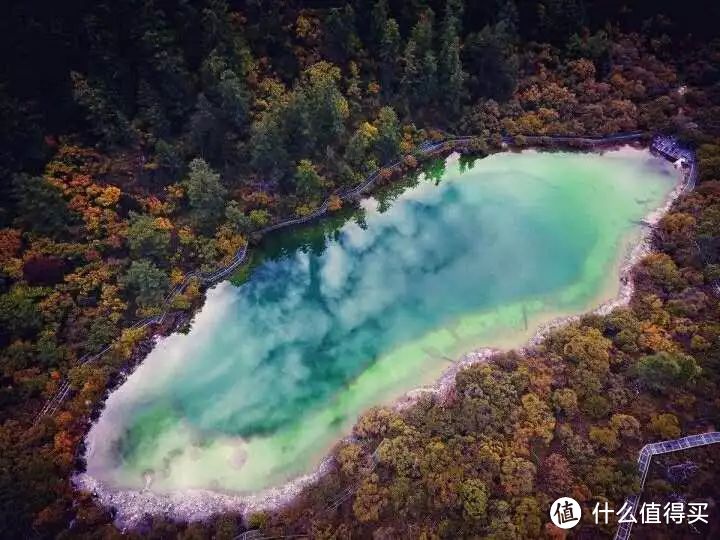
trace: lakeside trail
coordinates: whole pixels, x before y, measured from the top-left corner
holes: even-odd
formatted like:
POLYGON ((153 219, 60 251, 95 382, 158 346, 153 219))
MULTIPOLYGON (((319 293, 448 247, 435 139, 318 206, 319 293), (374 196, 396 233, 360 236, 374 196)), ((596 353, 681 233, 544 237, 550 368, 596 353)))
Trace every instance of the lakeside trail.
MULTIPOLYGON (((333 464, 333 458, 329 454, 314 471, 278 487, 267 489, 251 495, 237 495, 202 489, 185 490, 171 493, 155 493, 146 488, 142 491, 108 489, 101 483, 85 474, 80 474, 73 478, 77 487, 94 493, 103 504, 114 507, 118 510, 116 521, 121 527, 131 528, 137 526, 147 514, 160 514, 174 519, 199 520, 219 512, 231 511, 247 513, 262 509, 272 510, 288 503, 306 487, 322 476, 333 464)), ((651 213, 644 222, 648 225, 630 253, 622 262, 620 269, 620 290, 616 297, 604 303, 591 312, 604 314, 619 306, 628 304, 634 289, 631 271, 636 262, 652 250, 652 229, 677 198, 687 189, 693 189, 692 168, 685 176, 685 182, 680 182, 667 198, 664 205, 651 213)), ((480 348, 463 355, 448 368, 434 383, 411 391, 395 401, 393 407, 403 409, 413 405, 423 394, 432 393, 442 397, 451 389, 458 371, 466 367, 491 358, 499 349, 480 348)), ((520 351, 526 353, 539 343, 551 331, 559 326, 579 319, 581 314, 555 319, 540 326, 534 335, 520 351)))
MULTIPOLYGON (((247 261, 249 247, 247 243, 240 247, 230 262, 225 266, 210 272, 192 271, 185 275, 182 281, 172 289, 164 299, 160 314, 141 319, 128 328, 133 329, 151 329, 152 333, 147 339, 152 341, 156 337, 177 331, 179 325, 175 324, 169 329, 162 327, 170 313, 173 300, 183 293, 191 283, 198 282, 201 286, 208 287, 228 277, 247 261)), ((503 148, 513 144, 517 140, 522 140, 521 148, 531 148, 534 144, 541 148, 564 145, 574 149, 608 147, 640 141, 647 137, 646 133, 640 131, 599 137, 567 136, 503 136, 502 141, 503 148)), ((379 167, 356 186, 346 190, 338 190, 325 199, 318 209, 303 217, 289 219, 273 224, 253 233, 258 238, 270 232, 307 223, 324 215, 329 211, 331 198, 336 195, 341 201, 350 202, 357 200, 361 195, 369 190, 382 175, 383 171, 396 172, 396 168, 402 164, 402 157, 379 167)), ((448 154, 454 151, 461 152, 472 152, 472 148, 479 139, 473 136, 450 136, 440 141, 426 141, 418 145, 413 153, 425 158, 440 154, 448 154)), ((34 419, 35 425, 44 417, 54 415, 73 390, 69 379, 63 379, 56 391, 46 402, 34 419)), ((92 363, 104 356, 113 346, 113 342, 104 347, 96 354, 83 356, 78 362, 80 366, 92 363)), ((666 145, 661 145, 657 151, 666 158, 672 157, 667 151, 666 145)), ((689 176, 696 174, 694 156, 690 157, 691 170, 689 176)), ((650 149, 657 147, 657 136, 650 149)))

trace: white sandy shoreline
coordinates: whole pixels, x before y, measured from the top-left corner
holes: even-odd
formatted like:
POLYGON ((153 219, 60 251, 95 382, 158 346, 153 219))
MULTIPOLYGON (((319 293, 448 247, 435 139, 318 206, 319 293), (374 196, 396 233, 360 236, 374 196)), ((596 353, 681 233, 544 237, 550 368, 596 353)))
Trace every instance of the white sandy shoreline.
MULTIPOLYGON (((72 479, 76 488, 92 493, 102 505, 116 509, 115 522, 121 529, 131 529, 142 525, 148 515, 159 516, 178 521, 194 521, 205 520, 216 514, 230 512, 246 514, 261 510, 276 510, 288 504, 308 486, 314 483, 332 468, 334 459, 330 453, 314 471, 289 481, 281 486, 266 489, 253 494, 235 494, 203 489, 190 489, 165 493, 144 490, 111 488, 99 480, 85 473, 76 474, 72 479)), ((679 174, 680 181, 667 197, 665 203, 648 215, 644 221, 648 226, 643 229, 641 236, 621 263, 619 272, 620 286, 617 295, 589 312, 604 315, 616 308, 628 304, 634 291, 632 270, 637 262, 652 251, 652 232, 654 227, 685 189, 686 185, 679 174)), ((406 409, 416 403, 421 396, 429 394, 444 396, 453 388, 456 375, 460 370, 477 363, 485 361, 502 350, 489 348, 479 348, 463 355, 442 373, 434 383, 410 391, 392 403, 396 410, 406 409)), ((523 353, 540 343, 549 332, 563 325, 580 319, 581 315, 573 315, 554 319, 541 325, 525 346, 515 350, 523 353)))

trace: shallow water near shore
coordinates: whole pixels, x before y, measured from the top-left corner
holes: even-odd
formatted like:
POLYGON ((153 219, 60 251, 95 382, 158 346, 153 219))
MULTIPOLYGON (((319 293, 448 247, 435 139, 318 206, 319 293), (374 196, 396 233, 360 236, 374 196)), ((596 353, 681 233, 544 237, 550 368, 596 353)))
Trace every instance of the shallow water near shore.
POLYGON ((333 443, 347 433, 361 411, 395 398, 438 377, 458 355, 477 347, 513 347, 523 344, 544 321, 586 311, 617 294, 620 262, 641 234, 640 220, 661 206, 679 179, 672 166, 644 151, 627 148, 599 154, 521 152, 496 154, 466 167, 453 157, 431 178, 421 177, 396 197, 364 200, 361 211, 342 223, 325 222, 267 239, 259 263, 240 287, 225 281, 211 290, 188 335, 177 334, 161 340, 140 367, 108 398, 105 410, 88 435, 87 474, 110 488, 147 488, 161 493, 193 488, 246 493, 265 489, 313 470, 333 443))

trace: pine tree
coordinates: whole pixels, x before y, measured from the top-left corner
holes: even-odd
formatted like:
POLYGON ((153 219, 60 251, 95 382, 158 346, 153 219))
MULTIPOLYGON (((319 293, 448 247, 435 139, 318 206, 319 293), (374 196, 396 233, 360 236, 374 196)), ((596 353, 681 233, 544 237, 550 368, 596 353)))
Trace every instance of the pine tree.
POLYGON ((323 184, 324 180, 317 172, 314 166, 310 160, 302 159, 297 165, 294 177, 296 191, 303 197, 312 197, 318 194, 323 184))
POLYGON ((349 107, 338 86, 341 77, 341 73, 338 67, 328 62, 322 61, 311 66, 303 72, 301 84, 295 91, 296 99, 296 106, 299 107, 304 121, 307 125, 307 135, 312 142, 310 150, 315 153, 320 151, 324 152, 327 145, 341 137, 345 131, 345 122, 349 114, 349 107))
POLYGON ((506 26, 505 21, 501 22, 493 26, 487 26, 477 33, 468 35, 463 50, 463 57, 469 72, 468 85, 474 98, 481 97, 504 101, 511 97, 517 84, 517 61, 512 44, 513 39, 506 26))
POLYGON ((201 92, 198 96, 195 110, 191 116, 189 123, 190 127, 189 134, 190 146, 196 153, 211 161, 215 161, 219 157, 222 143, 222 134, 218 128, 218 111, 211 101, 201 92))
POLYGON ((227 69, 221 74, 217 89, 220 111, 225 121, 235 130, 239 132, 244 132, 248 124, 249 104, 249 93, 245 83, 234 71, 227 69))
POLYGON ((278 171, 284 170, 289 162, 289 156, 278 114, 271 110, 265 113, 258 121, 253 124, 250 143, 251 153, 251 165, 262 174, 274 177, 278 176, 278 171))
POLYGON ((139 214, 133 211, 129 211, 129 223, 126 234, 127 241, 132 257, 136 258, 145 257, 161 262, 166 259, 170 240, 170 232, 162 228, 156 226, 154 217, 148 214, 139 214))
POLYGON ((419 57, 420 56, 424 56, 425 53, 433 48, 433 28, 435 16, 433 10, 428 8, 420 14, 417 22, 413 27, 411 33, 411 38, 416 44, 419 57))
POLYGON ((346 91, 351 114, 355 115, 361 112, 362 108, 362 97, 360 70, 357 63, 352 60, 349 64, 349 75, 346 79, 347 82, 346 91))
POLYGON ((164 137, 170 134, 171 127, 162 98, 148 81, 143 79, 139 81, 137 97, 138 111, 135 121, 140 130, 146 130, 152 133, 156 137, 164 137))
POLYGON ((14 224, 43 235, 58 237, 67 231, 68 227, 76 221, 76 215, 70 211, 61 191, 55 186, 42 177, 31 176, 23 173, 15 176, 12 182, 11 197, 15 205, 16 216, 14 224))
POLYGON ((412 38, 407 41, 402 60, 401 94, 406 97, 409 102, 413 103, 417 102, 419 97, 418 90, 420 85, 421 71, 420 61, 417 57, 417 44, 412 38))
POLYGON ((376 147, 381 163, 384 163, 398 156, 399 151, 400 137, 400 127, 397 115, 395 111, 392 107, 387 106, 380 109, 376 125, 378 132, 376 143, 376 147))
POLYGON ((154 263, 146 259, 133 260, 125 275, 119 280, 123 286, 133 293, 134 299, 139 306, 146 307, 157 305, 161 302, 169 282, 167 274, 156 266, 154 263))
POLYGON ((120 109, 111 102, 103 86, 99 83, 93 84, 80 74, 74 71, 70 73, 73 86, 73 97, 80 107, 84 109, 92 130, 100 137, 105 144, 109 146, 125 144, 132 142, 136 139, 136 135, 127 118, 120 109))
POLYGON ((419 95, 421 103, 428 103, 432 101, 436 98, 438 91, 438 68, 437 59, 432 50, 428 50, 423 57, 421 65, 421 77, 419 91, 419 95))
POLYGON ((224 213, 226 189, 220 182, 220 175, 214 172, 202 158, 196 158, 190 162, 188 176, 184 183, 195 223, 202 231, 212 232, 224 213))
POLYGON ((438 66, 439 83, 442 89, 443 102, 454 115, 459 114, 464 92, 464 86, 466 75, 462 68, 460 57, 460 46, 459 31, 461 24, 460 19, 463 9, 462 0, 447 0, 445 15, 443 19, 438 66))
POLYGON ((398 60, 400 53, 401 40, 398 23, 393 19, 388 19, 385 26, 379 55, 381 60, 381 83, 383 90, 386 95, 392 92, 392 88, 397 76, 396 76, 398 60))
POLYGON ((343 62, 356 54, 362 48, 362 44, 356 30, 355 21, 355 12, 350 4, 346 4, 341 8, 330 8, 325 24, 326 32, 326 47, 328 55, 337 59, 343 62))
POLYGON ((178 45, 176 35, 172 27, 168 22, 164 11, 156 7, 152 0, 146 0, 143 6, 143 12, 139 18, 138 35, 137 39, 142 51, 140 70, 145 84, 150 85, 159 98, 159 102, 164 104, 164 112, 169 120, 180 123, 192 106, 192 81, 181 50, 178 45))
POLYGON ((370 34, 371 42, 373 49, 377 51, 381 50, 383 38, 389 13, 387 0, 377 0, 372 9, 371 13, 370 34))
POLYGON ((377 162, 369 157, 369 153, 373 145, 376 143, 378 135, 378 128, 367 122, 363 122, 354 133, 347 144, 345 151, 344 158, 356 174, 364 174, 377 167, 377 162))

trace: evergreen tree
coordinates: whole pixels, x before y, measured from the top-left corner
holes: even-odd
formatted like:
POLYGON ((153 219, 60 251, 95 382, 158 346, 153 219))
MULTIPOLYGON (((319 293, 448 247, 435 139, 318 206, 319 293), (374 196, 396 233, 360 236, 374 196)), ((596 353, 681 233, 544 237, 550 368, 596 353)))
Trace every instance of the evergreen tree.
POLYGON ((217 90, 219 97, 219 108, 224 120, 228 123, 230 127, 240 133, 245 131, 248 123, 249 107, 249 93, 245 83, 234 71, 227 69, 221 75, 217 86, 217 90))
POLYGON ((504 101, 511 97, 517 84, 517 59, 512 46, 512 37, 503 21, 493 26, 487 26, 478 33, 468 35, 463 51, 464 63, 469 72, 468 85, 474 98, 481 97, 504 101))
POLYGON ((517 4, 514 0, 499 0, 499 5, 497 9, 498 15, 497 23, 502 23, 508 35, 513 37, 513 42, 517 37, 519 21, 519 14, 517 4))
POLYGON ((310 160, 302 159, 297 165, 294 177, 296 191, 303 197, 312 197, 318 195, 323 183, 323 178, 317 172, 314 166, 310 160))
POLYGON ((416 23, 411 30, 411 39, 416 43, 418 54, 419 56, 423 56, 429 51, 433 50, 433 28, 435 16, 433 10, 429 8, 422 11, 416 23))
POLYGON ((445 14, 442 25, 442 30, 440 38, 440 51, 438 65, 438 76, 439 84, 442 89, 443 102, 448 108, 450 112, 456 115, 460 112, 461 103, 464 96, 464 87, 466 75, 462 68, 460 57, 460 44, 459 31, 461 24, 460 19, 463 7, 462 0, 447 0, 445 14))
POLYGON ((400 136, 400 127, 397 115, 395 111, 392 107, 387 106, 380 109, 376 125, 378 133, 375 146, 381 162, 383 164, 397 156, 399 152, 400 136))
POLYGON ((586 14, 584 0, 543 0, 542 9, 536 10, 536 20, 532 30, 532 36, 539 41, 560 44, 564 44, 572 34, 585 25, 586 21, 586 14))
POLYGON ((109 146, 125 144, 135 141, 135 134, 126 116, 112 103, 102 85, 98 84, 93 85, 79 73, 72 71, 71 76, 73 87, 73 96, 78 105, 84 109, 92 131, 101 138, 104 143, 109 146))
POLYGON ((160 169, 172 180, 176 180, 184 165, 183 157, 179 148, 175 145, 163 139, 159 139, 155 144, 154 149, 156 162, 160 169))
POLYGON ((428 8, 421 13, 416 23, 412 28, 410 38, 406 45, 402 59, 403 70, 402 79, 403 94, 412 105, 423 105, 429 103, 435 99, 437 88, 437 62, 433 47, 433 32, 434 14, 432 10, 428 8))
POLYGON ((166 258, 170 240, 170 232, 156 226, 155 220, 151 215, 145 214, 141 214, 131 211, 129 214, 129 223, 126 235, 131 255, 136 258, 143 257, 151 258, 161 263, 166 258))
POLYGON ((384 37, 387 21, 389 16, 389 12, 387 0, 377 0, 371 11, 370 36, 372 46, 375 51, 380 51, 382 48, 382 42, 384 37))
POLYGON ((42 235, 57 237, 63 235, 76 220, 76 216, 70 211, 59 189, 41 177, 32 176, 21 174, 14 177, 11 191, 15 204, 15 225, 19 226, 42 235))
POLYGON ((378 128, 367 122, 363 122, 353 134, 348 143, 344 155, 345 159, 352 168, 353 172, 361 176, 377 167, 377 162, 369 157, 369 152, 377 140, 378 134, 378 128))
POLYGON ((13 336, 29 337, 41 329, 43 319, 37 304, 40 289, 20 284, 16 284, 6 294, 0 294, 0 342, 5 342, 8 337, 13 336))
POLYGON ((355 12, 350 4, 346 4, 342 8, 338 7, 331 8, 328 13, 325 23, 325 34, 327 55, 342 62, 356 55, 362 47, 362 44, 356 30, 355 12))
POLYGON ((263 175, 278 176, 279 171, 284 170, 289 161, 288 150, 286 146, 279 114, 270 109, 258 121, 253 124, 250 143, 251 153, 251 165, 263 175))
POLYGON ((445 11, 444 13, 443 26, 452 26, 454 34, 459 36, 462 32, 462 19, 464 11, 464 0, 446 0, 445 11))
POLYGON ((397 66, 400 53, 401 39, 397 22, 393 19, 388 19, 385 26, 380 50, 379 54, 381 62, 381 85, 386 95, 392 92, 396 76, 397 66))
POLYGON ((357 63, 352 60, 349 64, 349 76, 345 79, 347 80, 346 93, 351 114, 355 115, 361 112, 362 108, 362 96, 360 70, 357 63))
POLYGON ((252 223, 249 217, 241 209, 237 201, 232 200, 227 203, 225 211, 225 216, 230 225, 234 228, 236 232, 243 233, 249 232, 252 228, 252 223))
POLYGON ((233 160, 235 143, 247 132, 249 124, 250 94, 245 79, 234 70, 227 67, 228 63, 211 54, 203 64, 202 70, 206 91, 199 94, 195 110, 190 119, 190 140, 192 149, 213 163, 226 163, 233 160))
POLYGON ((162 107, 170 121, 179 122, 185 117, 192 104, 192 81, 174 31, 162 9, 157 8, 153 0, 145 0, 143 10, 138 22, 139 36, 137 40, 142 51, 140 68, 144 83, 153 87, 159 99, 151 105, 155 108, 162 107))
POLYGON ((438 91, 438 66, 437 59, 432 50, 428 50, 422 59, 421 65, 419 87, 418 94, 420 103, 428 103, 432 101, 437 97, 438 91))
POLYGON ((414 103, 419 101, 419 91, 421 75, 421 67, 419 59, 417 57, 417 43, 411 38, 407 42, 402 59, 401 94, 408 101, 414 103))
POLYGON ((168 276, 152 262, 146 259, 132 261, 128 270, 121 280, 121 284, 134 295, 134 299, 139 306, 144 307, 156 306, 161 303, 168 285, 168 276))
POLYGON ((139 81, 137 97, 138 111, 136 117, 136 124, 140 130, 148 131, 157 137, 164 137, 170 134, 171 127, 162 98, 158 93, 145 79, 139 81))
POLYGON ((212 232, 215 228, 224 211, 226 190, 220 182, 220 175, 214 172, 204 160, 199 157, 190 162, 188 176, 184 183, 195 223, 198 228, 206 232, 212 232))
POLYGON ((206 54, 213 50, 217 49, 222 51, 224 55, 232 50, 235 43, 235 37, 231 25, 229 8, 226 0, 208 0, 201 12, 202 40, 206 54))
POLYGON ((223 136, 223 132, 220 128, 217 109, 209 99, 202 92, 198 96, 195 109, 189 120, 189 140, 192 151, 215 163, 219 158, 221 152, 223 136))
POLYGON ((324 151, 327 145, 343 136, 345 129, 345 122, 349 114, 348 105, 338 86, 341 76, 340 69, 328 62, 323 61, 310 66, 303 74, 300 87, 296 91, 296 103, 307 127, 309 140, 314 142, 311 149, 315 154, 319 151, 324 151))

